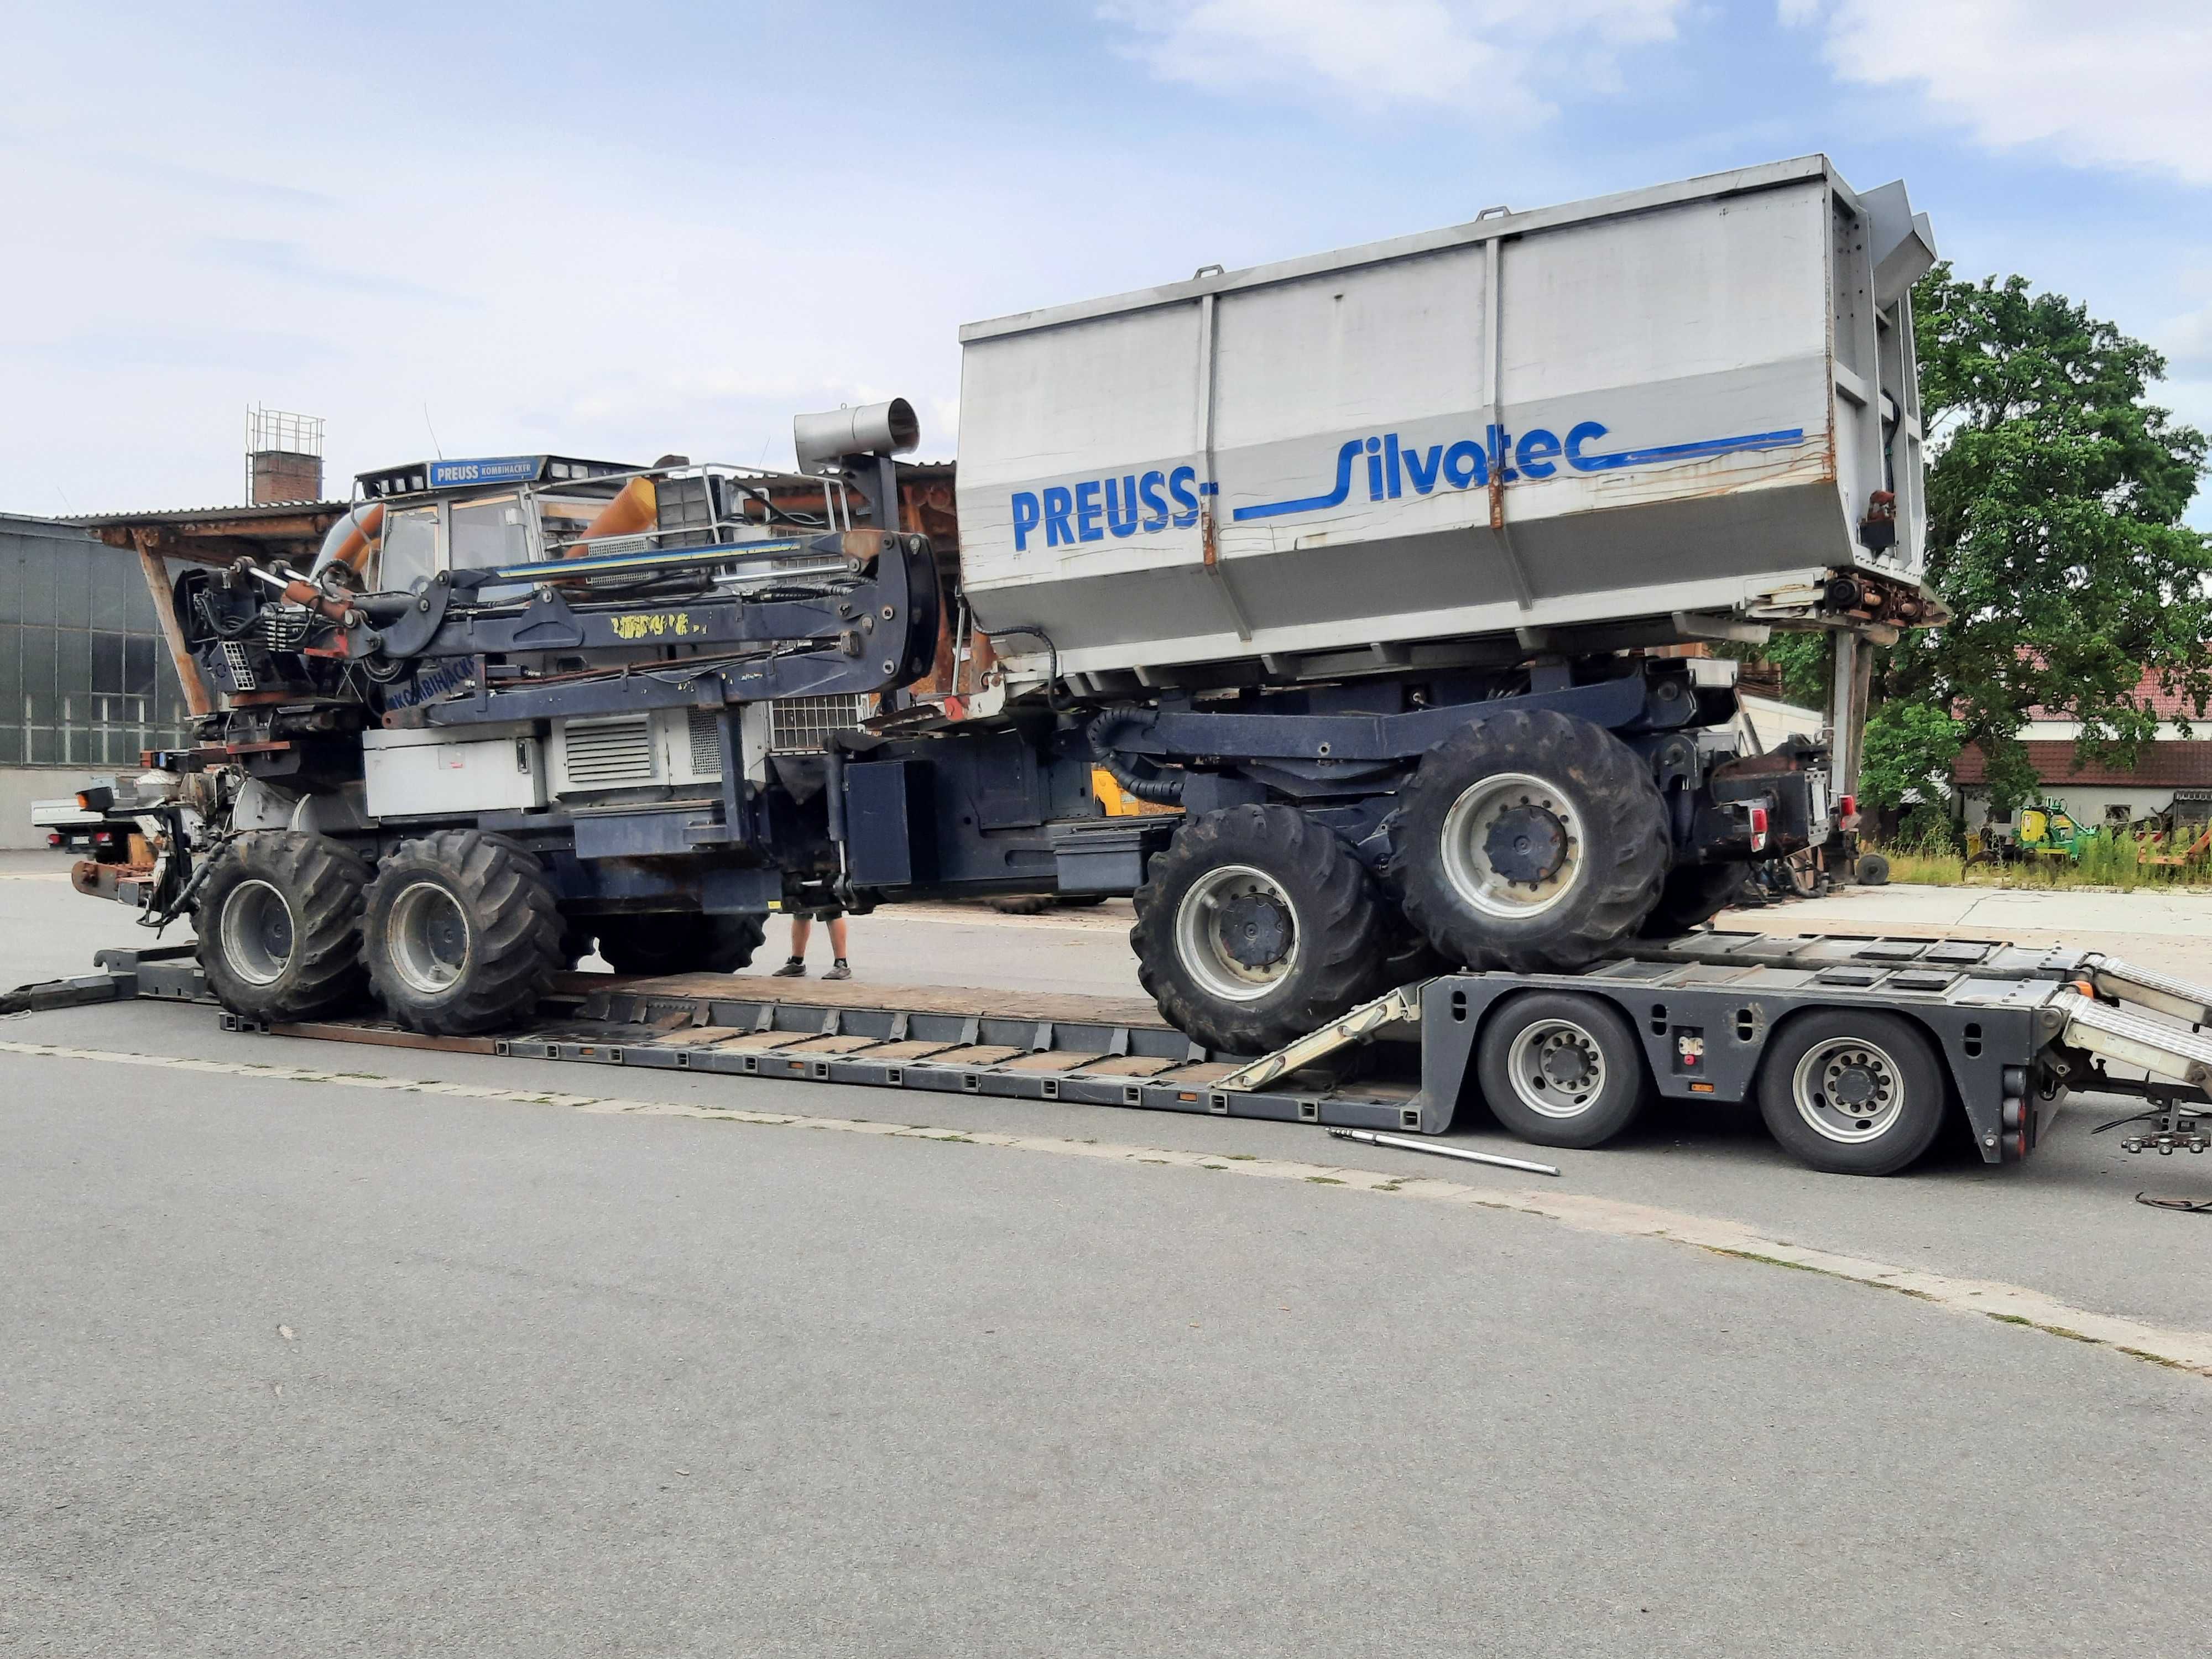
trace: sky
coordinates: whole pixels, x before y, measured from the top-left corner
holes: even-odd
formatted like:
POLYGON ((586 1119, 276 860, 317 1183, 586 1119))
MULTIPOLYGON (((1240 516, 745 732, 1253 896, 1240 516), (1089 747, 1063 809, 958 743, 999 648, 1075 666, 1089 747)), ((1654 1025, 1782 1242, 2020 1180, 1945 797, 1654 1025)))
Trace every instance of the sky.
POLYGON ((2170 356, 2161 402, 2212 428, 2212 4, 2185 0, 1141 0, 911 4, 412 4, 37 5, 0 0, 7 91, 0 112, 0 511, 46 514, 222 504, 243 499, 246 410, 258 404, 325 418, 329 494, 359 471, 428 457, 535 452, 788 465, 793 413, 903 394, 921 412, 924 459, 956 454, 961 323, 1463 222, 1496 203, 1528 209, 1820 150, 1862 190, 1901 176, 1961 274, 2017 274, 2073 297, 2170 356))

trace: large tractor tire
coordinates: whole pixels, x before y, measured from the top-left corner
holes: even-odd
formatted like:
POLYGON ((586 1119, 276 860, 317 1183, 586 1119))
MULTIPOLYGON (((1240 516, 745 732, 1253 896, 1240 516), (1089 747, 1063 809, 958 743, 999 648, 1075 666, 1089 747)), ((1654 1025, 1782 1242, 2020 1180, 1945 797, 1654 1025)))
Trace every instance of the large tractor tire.
POLYGON ((595 921, 600 953, 617 974, 656 976, 692 972, 735 973, 750 965, 764 940, 766 918, 757 915, 706 915, 696 913, 655 913, 643 915, 600 917, 595 921))
POLYGON ((1279 1047, 1382 993, 1391 939, 1375 882, 1337 836, 1285 805, 1242 805, 1189 818, 1178 828, 1167 850, 1153 860, 1135 899, 1136 923, 1131 933, 1142 984, 1172 1024, 1209 1048, 1254 1055, 1279 1047))
POLYGON ((262 830, 232 840, 218 854, 194 907, 198 958, 210 986, 222 1006, 235 1015, 263 1021, 305 1019, 338 1012, 358 1001, 368 988, 362 958, 361 921, 369 867, 347 848, 325 837, 291 831, 262 830))
POLYGON ((1406 915, 1444 957, 1473 968, 1534 972, 1578 969, 1635 931, 1658 899, 1672 854, 1663 801, 1645 763, 1613 734, 1589 721, 1549 711, 1519 711, 1482 719, 1425 754, 1389 821, 1391 877, 1403 893, 1406 915))
POLYGON ((553 888, 538 860, 509 842, 471 830, 447 830, 404 843, 381 862, 366 895, 362 929, 368 974, 377 995, 397 1022, 415 1030, 442 1036, 473 1035, 508 1027, 529 1017, 563 964, 563 924, 553 888))

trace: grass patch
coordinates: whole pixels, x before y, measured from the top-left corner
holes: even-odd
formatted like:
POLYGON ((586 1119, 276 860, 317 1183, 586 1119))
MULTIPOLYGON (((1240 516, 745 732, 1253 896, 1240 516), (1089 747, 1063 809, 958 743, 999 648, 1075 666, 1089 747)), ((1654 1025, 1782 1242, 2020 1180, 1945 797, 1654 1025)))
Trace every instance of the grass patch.
POLYGON ((1310 1176, 1304 1179, 1312 1184, 1345 1185, 1348 1183, 1338 1178, 1322 1176, 1310 1176))
POLYGON ((1911 884, 1987 887, 1995 890, 2174 890, 2212 885, 2212 854, 2200 856, 2180 866, 2149 862, 2164 850, 2160 846, 2147 846, 2132 836, 2101 830, 2079 843, 2077 857, 2031 854, 2010 861, 1968 865, 1962 852, 1939 845, 1906 842, 1872 848, 1889 861, 1892 882, 1911 884))

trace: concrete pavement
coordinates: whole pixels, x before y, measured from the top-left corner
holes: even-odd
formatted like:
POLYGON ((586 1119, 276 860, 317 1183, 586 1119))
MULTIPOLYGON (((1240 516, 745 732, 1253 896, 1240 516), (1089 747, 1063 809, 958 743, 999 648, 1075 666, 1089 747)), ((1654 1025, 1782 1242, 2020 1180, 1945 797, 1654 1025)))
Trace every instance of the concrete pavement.
MULTIPOLYGON (((0 1040, 168 1059, 159 1066, 0 1053, 0 1644, 29 1652, 1523 1652, 1534 1653, 2195 1652, 2212 1595, 2161 1565, 2211 1498, 2204 1377, 1820 1274, 1519 1213, 1519 1176, 1495 1179, 1496 1208, 1208 1170, 1189 1159, 1347 1158, 1353 1150, 1291 1126, 223 1036, 201 1010, 142 1004, 0 1024, 0 1040), (945 1131, 1153 1145, 1157 1164, 484 1098, 501 1088, 879 1120, 922 1111, 945 1131), (382 1073, 320 1083, 250 1075, 249 1064, 382 1073)), ((2089 1310, 2212 1331, 2212 1224, 2134 1205, 2141 1185, 2212 1194, 2211 1160, 2128 1160, 2077 1110, 2027 1166, 1992 1171, 1956 1155, 1888 1182, 1813 1176, 1780 1157, 1752 1119, 1663 1114, 1622 1147, 1562 1155, 1558 1194, 1729 1221, 1789 1243, 2034 1288, 2089 1310)), ((866 919, 855 931, 863 975, 1127 992, 1126 916, 1078 910, 1028 921, 934 908, 866 919)), ((125 918, 50 882, 0 882, 0 980, 80 970, 125 918)), ((1357 1148, 1358 1165, 1397 1178, 1492 1179, 1415 1155, 1357 1148)), ((1808 928, 1807 905, 1757 917, 1808 928)), ((1465 1144, 1515 1147, 1481 1122, 1465 1144)))

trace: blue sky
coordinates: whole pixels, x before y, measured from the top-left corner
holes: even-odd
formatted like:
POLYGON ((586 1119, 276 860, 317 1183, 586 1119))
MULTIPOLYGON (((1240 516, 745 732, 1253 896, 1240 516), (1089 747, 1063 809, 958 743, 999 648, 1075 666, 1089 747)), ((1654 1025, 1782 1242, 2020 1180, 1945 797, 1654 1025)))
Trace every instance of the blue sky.
POLYGON ((429 453, 555 449, 617 457, 787 460, 792 413, 901 392, 922 411, 925 456, 954 452, 962 321, 1455 222, 1496 202, 1525 208, 1822 149, 1862 188, 1902 175, 1962 272, 2017 272, 2078 298, 2174 358, 2166 402, 2212 426, 2212 14, 2203 1, 1698 0, 1119 0, 1110 4, 291 5, 31 7, 2 0, 12 91, 0 114, 0 510, 47 513, 224 502, 241 495, 244 409, 252 402, 326 417, 331 477, 429 453))

